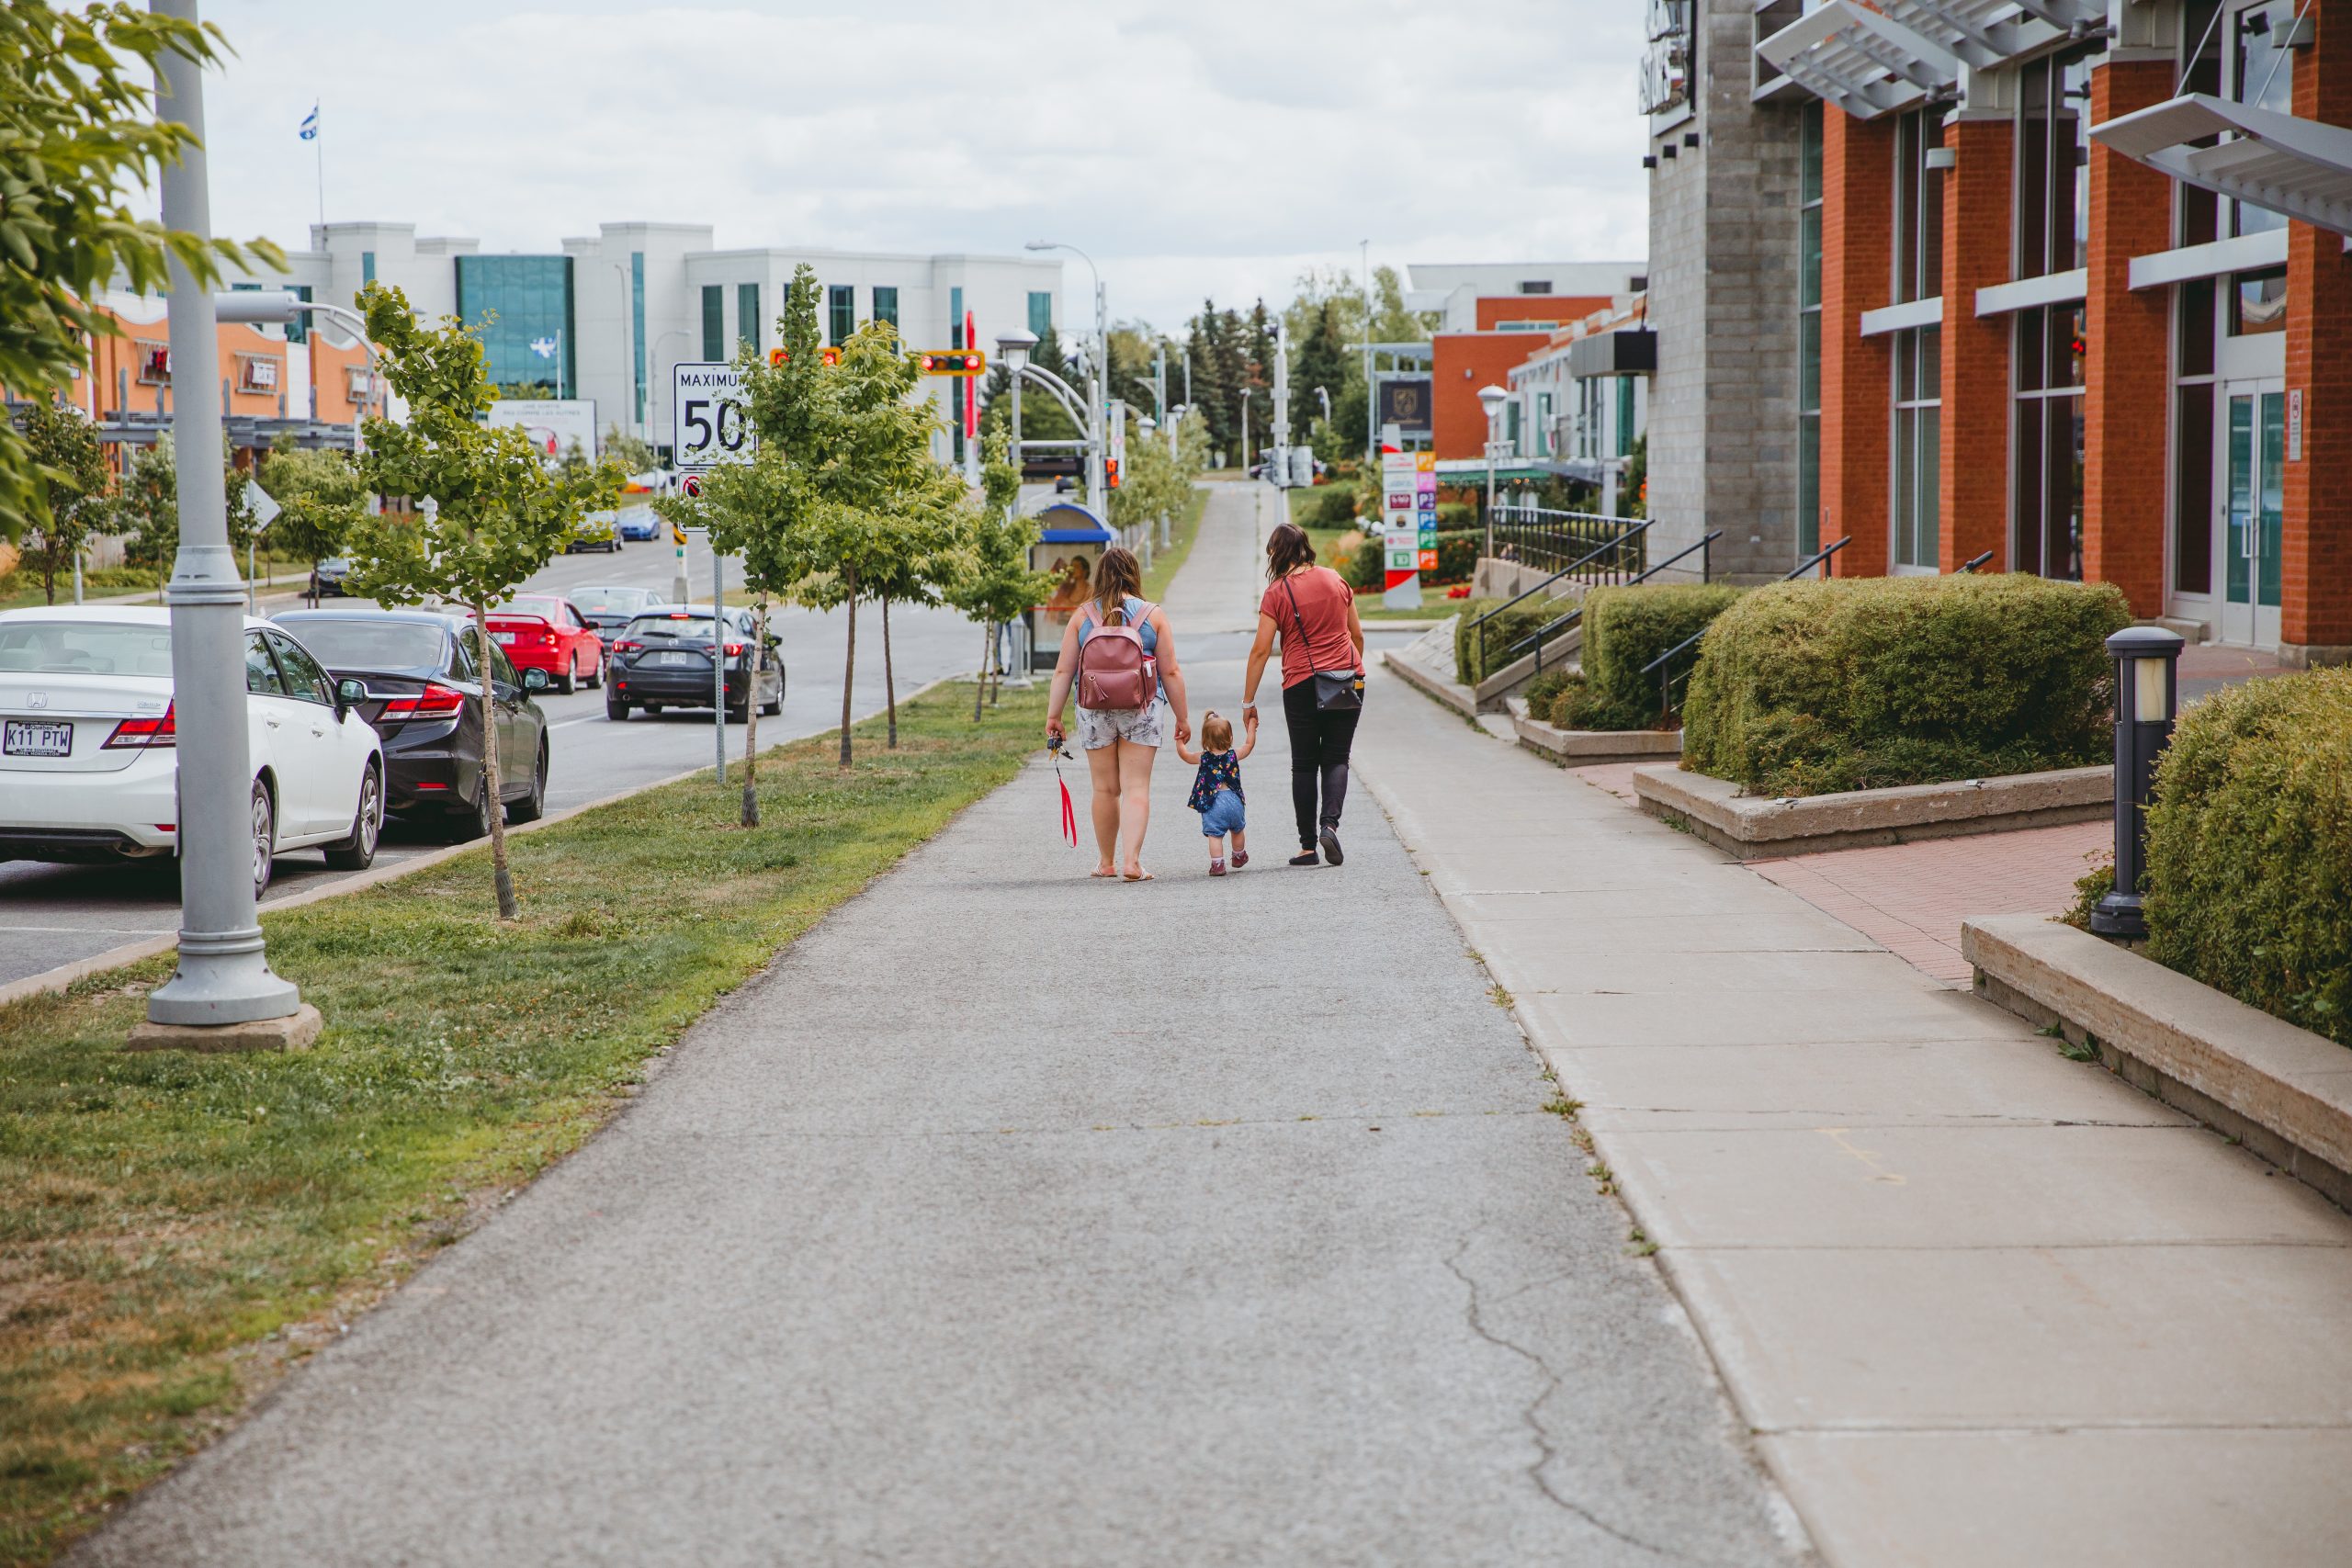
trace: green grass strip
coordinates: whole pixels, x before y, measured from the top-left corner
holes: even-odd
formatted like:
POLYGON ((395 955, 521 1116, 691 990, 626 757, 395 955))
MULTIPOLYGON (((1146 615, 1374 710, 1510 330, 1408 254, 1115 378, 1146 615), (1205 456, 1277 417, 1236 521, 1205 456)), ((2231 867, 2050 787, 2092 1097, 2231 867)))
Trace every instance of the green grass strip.
POLYGON ((1165 549, 1155 550, 1153 564, 1146 573, 1142 597, 1155 604, 1163 601, 1169 585, 1189 554, 1196 538, 1207 499, 1207 491, 1197 487, 1190 491, 1190 498, 1182 513, 1170 520, 1170 545, 1165 549))
POLYGON ((498 925, 485 851, 364 891, 266 918, 271 959, 325 1014, 326 1032, 310 1052, 232 1056, 120 1050, 168 959, 119 970, 0 1010, 0 1563, 41 1564, 98 1521, 98 1508, 154 1478, 214 1435, 270 1381, 491 1209, 495 1200, 584 1141, 622 1102, 648 1059, 811 925, 1014 773, 1042 730, 1043 692, 1011 692, 975 726, 968 694, 950 685, 900 709, 901 747, 886 752, 877 720, 860 725, 854 768, 838 771, 831 733, 763 756, 761 829, 737 829, 740 777, 722 791, 706 776, 639 795, 511 840, 524 919, 498 925))

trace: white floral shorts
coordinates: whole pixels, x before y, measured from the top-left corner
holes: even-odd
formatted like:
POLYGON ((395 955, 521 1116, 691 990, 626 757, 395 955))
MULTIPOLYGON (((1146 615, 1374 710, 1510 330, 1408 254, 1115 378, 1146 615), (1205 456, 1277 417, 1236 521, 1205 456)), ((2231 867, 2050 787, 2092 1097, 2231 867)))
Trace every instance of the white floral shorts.
POLYGON ((1081 706, 1077 708, 1078 736, 1081 749, 1091 750, 1109 747, 1121 739, 1153 748, 1163 745, 1161 705, 1157 700, 1143 708, 1124 710, 1091 710, 1081 706))

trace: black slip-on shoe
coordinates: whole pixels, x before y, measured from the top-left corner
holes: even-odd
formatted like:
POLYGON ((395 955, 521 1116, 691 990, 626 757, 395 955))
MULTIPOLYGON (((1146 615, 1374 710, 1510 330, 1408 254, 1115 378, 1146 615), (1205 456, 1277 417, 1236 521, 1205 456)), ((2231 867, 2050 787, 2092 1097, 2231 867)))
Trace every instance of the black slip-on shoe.
POLYGON ((1324 825, 1319 829, 1318 840, 1324 858, 1332 867, 1343 864, 1344 853, 1334 825, 1324 825))
POLYGON ((1292 858, 1286 863, 1292 866, 1314 866, 1321 863, 1318 851, 1311 848, 1292 858))

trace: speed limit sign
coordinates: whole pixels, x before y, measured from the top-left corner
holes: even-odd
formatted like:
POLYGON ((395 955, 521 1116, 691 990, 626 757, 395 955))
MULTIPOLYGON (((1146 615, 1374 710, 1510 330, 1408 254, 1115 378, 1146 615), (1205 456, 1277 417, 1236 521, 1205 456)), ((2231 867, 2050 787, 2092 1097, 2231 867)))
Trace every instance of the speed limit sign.
POLYGON ((673 441, 675 468, 687 472, 704 470, 721 463, 749 460, 757 442, 744 406, 741 372, 728 363, 678 363, 673 369, 673 441))

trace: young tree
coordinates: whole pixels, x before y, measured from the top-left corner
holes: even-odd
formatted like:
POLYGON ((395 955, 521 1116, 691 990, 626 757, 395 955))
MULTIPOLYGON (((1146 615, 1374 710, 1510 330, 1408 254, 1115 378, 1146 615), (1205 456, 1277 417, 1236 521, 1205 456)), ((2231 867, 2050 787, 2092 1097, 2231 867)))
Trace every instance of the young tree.
POLYGON ((894 664, 888 615, 892 604, 937 604, 942 588, 958 579, 968 569, 964 555, 972 529, 971 509, 961 477, 927 460, 928 431, 922 434, 926 450, 921 467, 910 470, 914 481, 901 495, 894 511, 894 525, 876 537, 877 550, 867 578, 868 593, 879 603, 883 639, 888 749, 898 747, 894 664))
MULTIPOLYGON (((128 536, 125 557, 129 564, 153 570, 157 576, 158 604, 176 556, 180 533, 174 442, 168 432, 160 434, 152 446, 133 451, 115 497, 115 521, 128 536)), ((244 495, 245 471, 237 468, 224 435, 222 452, 224 499, 232 544, 240 545, 252 535, 256 521, 244 495)))
POLYGON ((435 329, 420 324, 401 290, 371 283, 359 296, 369 338, 379 345, 388 383, 410 406, 406 423, 369 418, 359 471, 369 491, 422 503, 413 516, 372 518, 357 531, 353 547, 353 586, 390 605, 413 604, 432 596, 456 601, 469 610, 484 664, 480 698, 484 743, 483 780, 499 916, 508 921, 518 915, 506 854, 501 767, 493 701, 486 612, 556 555, 578 529, 583 513, 610 504, 624 477, 609 463, 582 481, 550 475, 524 430, 480 423, 494 396, 486 380, 481 342, 453 318, 435 329))
MULTIPOLYGON (((723 464, 702 476, 699 496, 666 496, 652 503, 657 513, 674 525, 707 527, 712 549, 741 559, 746 586, 754 595, 754 671, 766 660, 770 600, 791 593, 804 565, 795 551, 812 500, 803 469, 794 464, 781 442, 763 442, 750 462, 723 464)), ((741 816, 741 826, 752 829, 760 823, 756 779, 758 705, 755 690, 748 705, 741 816)), ((747 357, 739 355, 739 363, 751 369, 747 357)))
POLYGON ((651 446, 635 434, 624 432, 617 423, 608 424, 602 442, 605 457, 621 467, 627 474, 633 475, 656 468, 659 464, 658 455, 651 446))
POLYGON ((28 448, 41 475, 44 503, 39 516, 21 536, 21 563, 40 579, 47 604, 55 604, 61 577, 72 581, 75 565, 89 532, 108 512, 110 477, 94 425, 75 408, 38 394, 28 401, 24 434, 28 448))
MULTIPOLYGON (((90 337, 120 333, 111 317, 87 304, 117 283, 139 293, 162 293, 175 258, 205 288, 219 282, 221 262, 242 266, 249 254, 283 267, 284 254, 267 242, 200 241, 139 216, 133 193, 148 186, 157 168, 177 160, 193 136, 159 112, 149 74, 164 51, 207 63, 219 58, 219 30, 121 2, 64 7, 32 0, 0 0, 0 137, 6 148, 0 183, 0 386, 31 401, 65 394, 87 362, 90 337)), ((50 523, 51 492, 25 436, 0 420, 0 537, 14 538, 50 523)))
POLYGON ((351 454, 336 447, 274 449, 261 464, 256 481, 282 508, 271 529, 272 548, 307 562, 314 574, 319 562, 342 551, 348 537, 365 515, 368 488, 351 454))
POLYGON ((999 628, 1043 602, 1052 590, 1055 574, 1030 569, 1030 547, 1038 541, 1038 524, 1018 513, 1019 472, 1010 458, 1009 440, 1001 432, 990 434, 983 448, 982 502, 977 512, 967 512, 965 541, 958 556, 962 570, 940 590, 945 602, 980 622, 983 627, 983 655, 975 694, 974 721, 980 719, 982 694, 989 689, 989 675, 1001 673, 995 656, 999 628))

